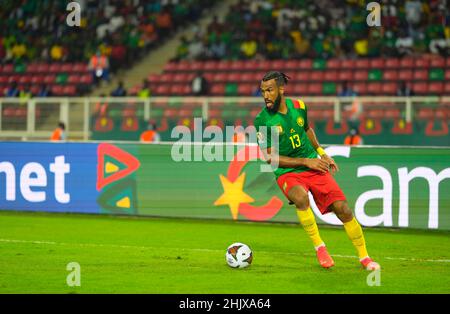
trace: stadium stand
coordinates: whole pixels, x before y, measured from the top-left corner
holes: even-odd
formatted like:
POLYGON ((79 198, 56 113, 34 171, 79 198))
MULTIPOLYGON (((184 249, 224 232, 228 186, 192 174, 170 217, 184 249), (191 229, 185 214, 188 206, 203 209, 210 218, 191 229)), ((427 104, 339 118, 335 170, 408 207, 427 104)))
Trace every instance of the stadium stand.
POLYGON ((111 71, 127 67, 153 48, 164 43, 176 30, 199 18, 203 10, 207 9, 214 1, 199 0, 187 1, 109 1, 105 0, 95 1, 88 0, 78 1, 82 6, 81 27, 70 27, 66 22, 66 1, 46 0, 3 1, 0 14, 0 94, 5 95, 15 81, 19 91, 29 86, 33 96, 38 95, 43 83, 48 86, 52 96, 72 96, 84 94, 92 87, 93 77, 88 68, 89 59, 98 51, 109 59, 111 71))

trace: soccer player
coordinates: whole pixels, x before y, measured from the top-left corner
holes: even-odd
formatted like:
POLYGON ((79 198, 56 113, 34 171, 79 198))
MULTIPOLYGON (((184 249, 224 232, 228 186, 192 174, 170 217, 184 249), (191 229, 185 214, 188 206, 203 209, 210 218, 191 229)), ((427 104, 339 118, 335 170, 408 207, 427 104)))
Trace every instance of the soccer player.
POLYGON ((283 73, 275 71, 270 71, 263 77, 260 88, 266 105, 256 117, 254 123, 257 133, 258 143, 265 156, 268 163, 275 161, 278 165, 274 172, 280 188, 291 204, 295 204, 298 217, 302 226, 313 242, 320 265, 325 268, 334 267, 334 262, 327 250, 325 244, 320 236, 314 215, 311 209, 307 192, 311 192, 322 215, 333 211, 343 223, 345 231, 356 249, 362 266, 368 270, 375 270, 380 268, 379 264, 373 261, 368 254, 362 229, 349 207, 344 194, 330 173, 338 172, 338 166, 332 158, 326 155, 325 151, 321 148, 313 130, 308 124, 307 115, 307 108, 303 101, 286 98, 284 94, 284 86, 289 78, 283 73), (277 130, 279 142, 278 148, 272 146, 271 139, 271 129, 277 130))

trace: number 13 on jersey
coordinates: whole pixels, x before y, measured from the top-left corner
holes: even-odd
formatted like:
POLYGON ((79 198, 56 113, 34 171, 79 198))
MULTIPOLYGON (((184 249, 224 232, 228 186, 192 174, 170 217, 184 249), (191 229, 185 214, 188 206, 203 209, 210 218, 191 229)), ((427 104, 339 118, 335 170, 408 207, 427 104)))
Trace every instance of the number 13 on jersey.
POLYGON ((289 137, 290 140, 293 148, 297 148, 301 146, 301 143, 300 138, 298 134, 296 134, 294 135, 289 137))

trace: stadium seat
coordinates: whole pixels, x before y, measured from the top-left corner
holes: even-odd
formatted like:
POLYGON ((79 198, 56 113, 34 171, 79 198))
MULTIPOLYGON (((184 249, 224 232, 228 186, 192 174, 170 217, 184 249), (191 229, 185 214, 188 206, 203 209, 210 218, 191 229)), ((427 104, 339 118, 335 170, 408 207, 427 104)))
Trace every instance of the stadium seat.
POLYGON ((170 86, 169 85, 165 85, 161 84, 162 85, 158 85, 155 89, 155 95, 160 95, 165 96, 169 95, 170 86))
POLYGON ((71 63, 66 63, 62 64, 60 71, 62 72, 69 73, 73 72, 73 64, 71 63))
POLYGON ((180 61, 179 63, 178 61, 177 67, 177 71, 189 71, 190 69, 190 62, 186 61, 180 61))
POLYGON ((363 95, 367 93, 367 87, 366 83, 362 82, 356 82, 358 83, 353 83, 352 88, 354 91, 360 95, 363 95))
POLYGON ((299 72, 294 72, 294 73, 291 77, 294 82, 310 81, 310 75, 308 71, 297 71, 299 72))
POLYGON ((414 71, 413 79, 417 81, 424 81, 428 80, 428 70, 422 70, 418 69, 414 71))
POLYGON ((383 73, 383 80, 388 81, 394 81, 398 80, 399 74, 398 74, 399 72, 395 70, 385 70, 383 73))
POLYGON ((238 89, 238 94, 242 96, 251 96, 256 88, 255 84, 248 84, 242 83, 244 84, 239 84, 238 89))
POLYGON ((320 83, 309 83, 307 89, 307 94, 310 95, 321 95, 322 93, 322 84, 320 83))
POLYGON ((81 80, 81 76, 77 74, 73 74, 69 76, 67 82, 71 84, 80 84, 81 80))
POLYGON ((337 59, 331 59, 327 61, 327 69, 335 69, 335 70, 340 68, 341 64, 341 60, 337 59))
POLYGON ((245 67, 245 63, 247 62, 240 60, 236 60, 231 63, 231 68, 228 70, 235 71, 243 71, 241 70, 245 67))
POLYGON ((8 76, 0 75, 0 84, 7 84, 9 79, 8 76))
POLYGON ((355 63, 355 67, 358 69, 368 69, 370 65, 369 59, 356 59, 355 63))
POLYGON ((48 85, 54 84, 56 80, 56 76, 53 74, 49 74, 51 75, 45 75, 43 82, 48 85))
POLYGON ((400 67, 400 64, 399 59, 395 58, 387 58, 385 61, 384 67, 387 69, 396 69, 400 67))
POLYGON ((400 70, 398 76, 398 80, 405 81, 409 81, 413 79, 413 71, 411 70, 400 70))
POLYGON ((426 69, 430 66, 430 62, 429 59, 423 58, 416 58, 415 61, 414 65, 416 69, 426 69))
POLYGON ((297 96, 302 96, 307 94, 308 92, 308 85, 305 81, 305 83, 297 83, 293 85, 292 92, 294 94, 297 96))
POLYGON ((42 75, 33 75, 31 79, 31 83, 34 84, 39 84, 43 82, 44 78, 44 76, 42 75))
POLYGON ((172 83, 174 80, 175 73, 164 73, 163 74, 159 76, 159 83, 172 83))
POLYGON ((62 90, 63 95, 68 96, 76 96, 77 92, 76 87, 75 85, 67 85, 63 87, 63 92, 62 90))
POLYGON ((312 71, 309 76, 309 80, 312 81, 316 81, 320 82, 323 81, 324 77, 324 72, 322 71, 312 71))
POLYGON ((434 113, 434 117, 437 119, 447 120, 449 117, 449 109, 445 108, 437 108, 434 113))
POLYGON ((88 85, 92 84, 93 80, 93 78, 91 74, 82 74, 80 80, 80 84, 87 85, 88 85))
POLYGON ((219 62, 210 60, 205 62, 204 61, 203 70, 204 71, 216 71, 218 67, 218 63, 219 62))
POLYGON ((427 93, 429 94, 436 95, 441 95, 444 91, 444 84, 441 82, 430 82, 428 85, 428 89, 427 93))
POLYGON ((423 95, 427 93, 428 91, 428 86, 426 82, 416 82, 412 84, 412 88, 413 92, 417 95, 423 95))
POLYGON ((13 73, 14 71, 14 65, 12 64, 4 64, 2 68, 1 72, 5 74, 13 73))
POLYGON ((434 110, 430 108, 419 108, 416 113, 415 117, 420 120, 428 120, 434 118, 434 110))
POLYGON ((222 81, 229 82, 238 82, 242 81, 240 80, 242 73, 238 72, 231 72, 227 75, 224 73, 217 73, 219 74, 223 74, 224 78, 224 80, 222 81))
POLYGON ((450 96, 450 82, 448 81, 447 81, 444 86, 444 94, 450 96))
POLYGON ((21 76, 20 77, 18 81, 19 84, 27 84, 31 83, 32 77, 33 76, 29 75, 26 74, 21 76))
POLYGON ((430 60, 430 67, 433 68, 445 68, 445 59, 441 57, 435 57, 430 60))
POLYGON ((396 119, 400 118, 401 114, 400 110, 398 109, 386 109, 384 113, 384 118, 387 119, 396 119))
POLYGON ((211 90, 211 94, 214 96, 220 96, 225 94, 225 84, 221 83, 217 84, 212 84, 211 90))
POLYGON ((354 79, 353 71, 346 70, 345 70, 338 71, 338 74, 337 81, 350 81, 354 79))
POLYGON ((76 63, 73 65, 72 72, 80 73, 84 73, 89 71, 88 69, 88 65, 84 63, 76 63))
POLYGON ((192 72, 197 72, 202 70, 203 64, 202 62, 198 61, 193 61, 195 62, 190 62, 189 65, 188 70, 192 72))
MULTIPOLYGON (((216 83, 221 82, 226 82, 228 79, 228 74, 224 72, 218 72, 213 75, 212 82, 216 83)), ((232 74, 231 72, 230 74, 232 74)))
POLYGON ((163 69, 164 72, 172 72, 177 71, 177 63, 173 62, 170 62, 166 63, 163 69))
POLYGON ((222 60, 218 62, 217 67, 217 71, 229 71, 231 67, 231 61, 227 60, 222 60))
POLYGON ((255 83, 254 80, 254 78, 253 73, 249 72, 244 72, 240 75, 239 80, 241 82, 251 82, 255 83))
POLYGON ((415 62, 414 58, 409 57, 405 57, 400 60, 400 67, 403 68, 413 68, 415 63, 415 62))
POLYGON ((330 82, 334 82, 337 81, 338 77, 338 75, 337 71, 326 71, 324 74, 324 78, 323 76, 324 81, 330 82))
POLYGON ((299 62, 299 69, 302 70, 310 70, 312 67, 312 60, 310 59, 304 59, 299 62))
POLYGON ((354 73, 354 80, 357 81, 367 81, 368 77, 368 71, 366 70, 359 70, 354 73))
POLYGON ((53 63, 49 65, 48 72, 52 73, 56 73, 54 74, 61 72, 61 64, 57 63, 53 63))
POLYGON ((382 94, 389 95, 396 95, 398 87, 397 83, 392 82, 388 82, 386 83, 382 83, 382 94))
POLYGON ((370 62, 370 68, 375 69, 380 69, 384 68, 385 64, 385 60, 381 58, 377 58, 375 59, 371 59, 370 62))
POLYGON ((246 71, 254 71, 258 69, 258 62, 255 60, 249 60, 245 62, 243 69, 246 71))
POLYGON ((288 60, 285 65, 286 71, 291 72, 295 71, 299 68, 299 64, 300 64, 299 60, 288 60))
POLYGON ((382 84, 379 82, 372 82, 367 84, 367 92, 370 94, 375 95, 379 95, 383 93, 382 88, 382 84))

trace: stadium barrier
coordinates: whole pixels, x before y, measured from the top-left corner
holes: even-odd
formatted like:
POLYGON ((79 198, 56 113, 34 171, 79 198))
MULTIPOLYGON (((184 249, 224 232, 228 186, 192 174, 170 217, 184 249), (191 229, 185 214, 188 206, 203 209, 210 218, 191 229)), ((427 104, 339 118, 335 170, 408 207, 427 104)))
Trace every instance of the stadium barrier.
MULTIPOLYGON (((214 125, 221 127, 228 125, 251 125, 256 114, 260 111, 262 104, 262 97, 153 97, 145 99, 133 97, 89 97, 83 98, 73 97, 63 98, 52 97, 48 98, 33 98, 26 100, 15 98, 0 98, 0 139, 20 139, 31 140, 48 139, 59 121, 65 122, 69 139, 86 140, 117 140, 138 141, 141 133, 147 129, 148 121, 153 120, 157 125, 162 141, 172 141, 171 132, 176 125, 183 125, 193 128, 193 118, 202 118, 205 126, 214 125)), ((300 97, 307 104, 309 121, 323 143, 342 143, 350 128, 358 128, 365 141, 364 144, 379 145, 405 145, 450 146, 449 126, 450 106, 450 97, 300 97)))
MULTIPOLYGON (((286 200, 277 186, 272 173, 261 171, 263 165, 268 166, 253 154, 259 150, 255 144, 242 145, 227 143, 172 143, 150 144, 126 143, 94 143, 2 142, 0 146, 0 209, 6 210, 134 215, 210 219, 221 219, 297 223, 296 211, 286 200)), ((367 147, 329 146, 325 149, 338 163, 340 170, 335 176, 361 224, 367 226, 450 230, 450 147, 367 147)), ((318 223, 341 224, 333 214, 320 215, 312 199, 312 207, 318 218, 318 223)))

